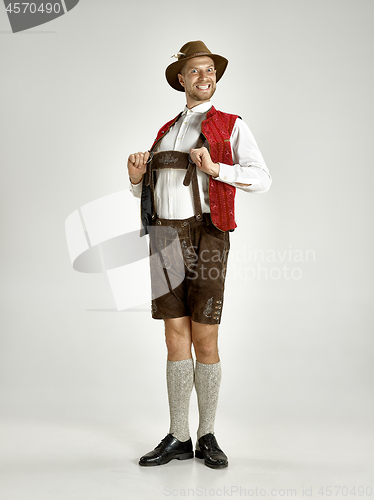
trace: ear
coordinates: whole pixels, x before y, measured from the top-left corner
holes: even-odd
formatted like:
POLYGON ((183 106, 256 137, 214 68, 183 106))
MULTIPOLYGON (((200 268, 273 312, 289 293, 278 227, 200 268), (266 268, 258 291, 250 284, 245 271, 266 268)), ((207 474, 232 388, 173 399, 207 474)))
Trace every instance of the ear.
POLYGON ((178 76, 177 74, 179 82, 182 87, 185 87, 184 80, 182 74, 179 73, 178 76))

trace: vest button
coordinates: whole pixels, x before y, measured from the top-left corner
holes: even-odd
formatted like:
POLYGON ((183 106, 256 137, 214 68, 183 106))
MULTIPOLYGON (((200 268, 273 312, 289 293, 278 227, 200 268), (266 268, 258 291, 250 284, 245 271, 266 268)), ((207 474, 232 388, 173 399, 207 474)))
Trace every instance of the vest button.
POLYGON ((157 220, 157 225, 161 225, 162 224, 160 220, 157 220))

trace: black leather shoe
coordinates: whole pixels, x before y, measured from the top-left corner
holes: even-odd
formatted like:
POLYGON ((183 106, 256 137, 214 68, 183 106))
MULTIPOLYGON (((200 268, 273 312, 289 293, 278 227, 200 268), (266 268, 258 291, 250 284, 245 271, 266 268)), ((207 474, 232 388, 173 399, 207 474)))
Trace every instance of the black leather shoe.
POLYGON ((201 437, 196 444, 195 457, 205 460, 205 465, 211 468, 216 469, 224 468, 228 466, 228 459, 224 452, 220 448, 215 437, 211 432, 201 437))
POLYGON ((184 460, 190 459, 194 457, 191 437, 188 441, 182 442, 180 441, 171 434, 168 434, 156 447, 156 448, 140 458, 139 465, 144 466, 154 466, 166 464, 173 459, 184 460))

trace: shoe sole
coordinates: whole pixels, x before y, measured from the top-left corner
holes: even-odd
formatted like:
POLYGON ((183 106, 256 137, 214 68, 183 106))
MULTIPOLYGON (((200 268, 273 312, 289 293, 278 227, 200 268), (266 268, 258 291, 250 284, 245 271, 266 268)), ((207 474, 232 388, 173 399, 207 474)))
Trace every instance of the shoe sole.
POLYGON ((173 459, 182 460, 192 459, 194 457, 194 453, 193 452, 189 452, 187 453, 186 453, 171 457, 170 458, 159 463, 154 463, 156 462, 150 463, 143 463, 139 462, 139 465, 148 467, 155 466, 164 465, 168 463, 173 459))
POLYGON ((215 465, 211 464, 205 460, 205 458, 203 454, 200 450, 195 450, 195 457, 199 459, 204 459, 204 462, 207 467, 214 469, 220 469, 225 468, 228 466, 228 462, 225 464, 221 464, 215 465))

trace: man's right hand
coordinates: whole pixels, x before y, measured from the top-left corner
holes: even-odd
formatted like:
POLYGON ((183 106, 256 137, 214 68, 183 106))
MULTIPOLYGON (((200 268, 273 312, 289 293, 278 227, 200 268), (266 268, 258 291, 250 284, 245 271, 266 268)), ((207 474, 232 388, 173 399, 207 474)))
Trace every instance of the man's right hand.
POLYGON ((129 177, 132 184, 136 184, 140 183, 146 170, 146 164, 150 154, 148 150, 144 153, 140 152, 131 154, 128 158, 127 167, 128 167, 129 177))

